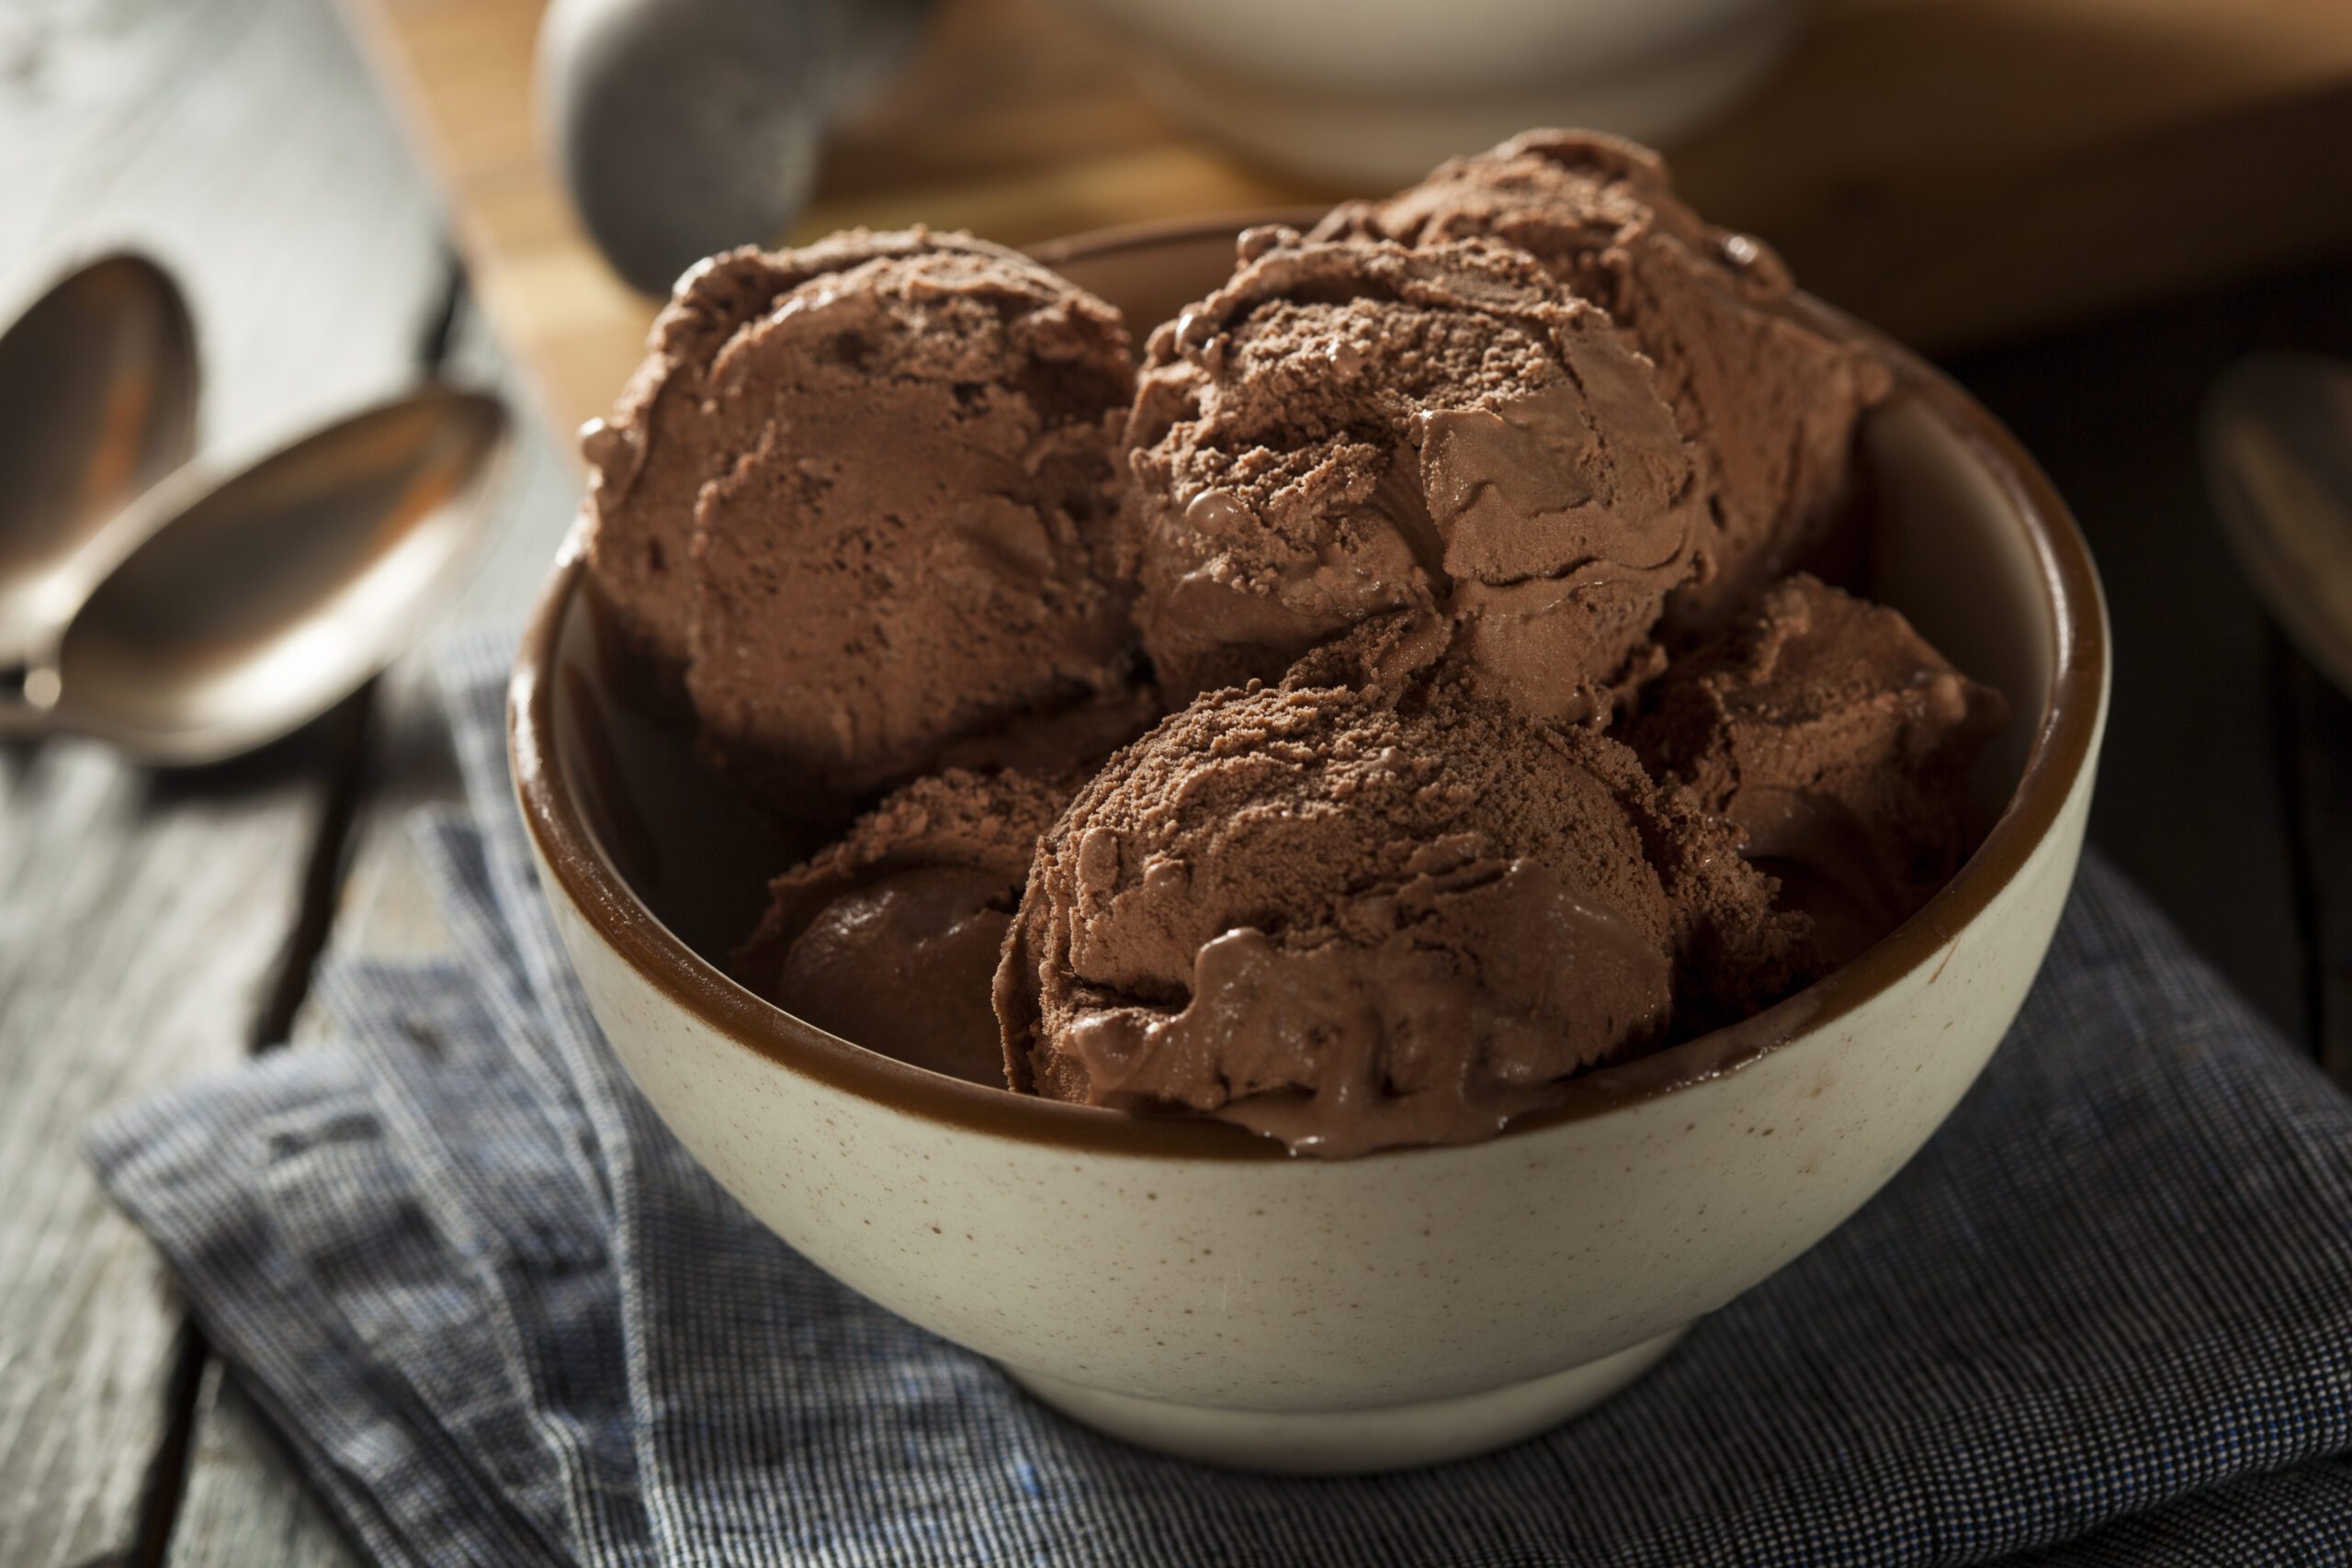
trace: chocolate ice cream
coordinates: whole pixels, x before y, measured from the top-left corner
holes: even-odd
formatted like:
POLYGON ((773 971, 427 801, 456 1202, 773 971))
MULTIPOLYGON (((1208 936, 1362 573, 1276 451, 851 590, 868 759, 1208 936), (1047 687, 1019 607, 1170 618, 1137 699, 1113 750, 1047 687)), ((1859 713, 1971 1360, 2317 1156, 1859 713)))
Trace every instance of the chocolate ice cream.
POLYGON ((1777 584, 1716 639, 1674 665, 1653 687, 1631 740, 1658 775, 1687 785, 1702 808, 1726 818, 1741 831, 1746 854, 1781 875, 1792 901, 1814 915, 1824 956, 1841 962, 1913 910, 1955 872, 1967 844, 1966 772, 1984 741, 2004 724, 2007 706, 1998 694, 1963 676, 1900 615, 1799 573, 1777 584))
POLYGON ((787 1011, 846 1040, 934 1071, 1000 1087, 1005 1082, 1004 1059, 990 1001, 991 977, 1038 839, 1068 800, 1071 786, 1009 771, 988 774, 951 770, 900 788, 856 823, 843 839, 773 882, 769 912, 733 961, 736 977, 787 1011))
POLYGON ((1604 308, 1656 364, 1657 383, 1700 463, 1705 509, 1697 541, 1699 577, 1676 592, 1668 615, 1675 626, 1702 630, 1716 626, 1745 599, 1804 559, 1832 523, 1849 487, 1852 434, 1860 413, 1887 395, 1892 378, 1876 355, 1792 310, 1792 282, 1784 265, 1759 242, 1709 226, 1674 194, 1664 163, 1645 147, 1583 131, 1532 131, 1485 153, 1447 163, 1419 186, 1384 201, 1343 205, 1314 230, 1314 238, 1375 238, 1429 246, 1480 237, 1509 243, 1533 258, 1577 295, 1604 308))
MULTIPOLYGON (((1645 837, 1668 820, 1625 797, 1650 793, 1630 752, 1589 730, 1555 731, 1442 681, 1393 692, 1292 682, 1206 694, 1111 761, 1045 837, 996 979, 1014 1087, 1064 1100, 1205 1112, 1281 1138, 1295 1151, 1338 1156, 1388 1145, 1486 1137, 1578 1069, 1658 1042, 1672 1021, 1678 937, 1724 914, 1679 912, 1645 837)), ((1746 872, 1719 825, 1683 823, 1716 836, 1707 858, 1751 877, 1750 913, 1761 919, 1770 884, 1746 872)))
POLYGON ((1133 521, 1141 637, 1171 699, 1283 671, 1300 655, 1369 616, 1402 610, 1439 624, 1479 690, 1540 718, 1576 722, 1610 710, 1612 688, 1647 669, 1648 634, 1668 592, 1689 574, 1697 510, 1693 464, 1644 360, 1598 308, 1566 296, 1523 255, 1487 245, 1302 244, 1282 230, 1246 234, 1233 280, 1152 336, 1128 436, 1136 487, 1133 521))
POLYGON ((712 257, 688 272, 650 331, 646 357, 622 391, 609 420, 590 422, 581 434, 589 469, 586 542, 589 581, 631 649, 673 676, 684 674, 694 600, 691 566, 695 505, 704 482, 735 455, 716 450, 704 403, 712 362, 733 335, 799 283, 828 269, 854 265, 884 251, 882 241, 853 236, 811 248, 796 258, 745 249, 712 257))
POLYGON ((643 662, 683 675, 705 750, 815 842, 881 795, 831 847, 782 875, 734 973, 777 1005, 854 1043, 939 1071, 1069 1102, 1216 1116, 1320 1156, 1487 1137, 1588 1069, 1741 1021, 1855 954, 1932 895, 1973 841, 1965 778, 2005 705, 1930 649, 1902 617, 1798 572, 1850 501, 1855 424, 1891 384, 1880 357, 1801 306, 1770 253, 1699 220, 1647 152, 1604 138, 1544 131, 1445 166, 1411 192, 1337 210, 1312 233, 1251 230, 1226 284, 1152 335, 1138 376, 1117 313, 1032 262, 963 236, 851 234, 797 253, 722 256, 688 277, 609 428, 590 434, 592 581, 643 662))
POLYGON ((625 629, 657 658, 684 660, 686 687, 706 740, 753 797, 788 813, 822 812, 921 773, 950 744, 1053 709, 1120 697, 1131 680, 1132 635, 1110 559, 1120 487, 1113 444, 1132 393, 1127 342, 1117 312, 1019 254, 962 236, 903 234, 854 233, 784 255, 739 251, 693 272, 656 327, 652 348, 609 428, 592 433, 591 570, 625 629))

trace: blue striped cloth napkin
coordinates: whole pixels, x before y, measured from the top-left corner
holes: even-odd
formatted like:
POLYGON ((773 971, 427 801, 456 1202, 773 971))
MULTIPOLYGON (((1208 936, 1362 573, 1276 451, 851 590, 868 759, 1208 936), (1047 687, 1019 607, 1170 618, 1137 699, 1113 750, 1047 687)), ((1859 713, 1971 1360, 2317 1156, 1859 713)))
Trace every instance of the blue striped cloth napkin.
POLYGON ((454 951, 429 962, 330 962, 320 985, 343 1034, 130 1106, 94 1128, 89 1147, 107 1189, 169 1259, 208 1337, 266 1410, 356 1542, 387 1564, 1317 1564, 2347 1563, 2352 1543, 2352 1105, 2285 1049, 2110 870, 2087 863, 2046 969, 2011 1036, 1949 1126, 1860 1216, 1783 1272, 1702 1325, 1656 1372, 1597 1412, 1499 1454, 1434 1470, 1363 1480, 1292 1481, 1199 1469, 1103 1439, 1026 1399, 989 1364, 865 1303, 766 1234, 693 1165, 606 1054, 549 927, 507 790, 501 719, 507 640, 452 648, 444 682, 472 807, 418 825, 455 936, 454 951))

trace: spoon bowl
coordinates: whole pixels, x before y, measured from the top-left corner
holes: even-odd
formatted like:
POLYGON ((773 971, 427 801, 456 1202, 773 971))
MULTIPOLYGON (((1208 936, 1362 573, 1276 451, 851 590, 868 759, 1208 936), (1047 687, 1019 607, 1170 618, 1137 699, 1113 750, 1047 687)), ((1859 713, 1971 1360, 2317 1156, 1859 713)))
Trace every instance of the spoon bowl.
POLYGON ((433 387, 368 410, 301 438, 221 482, 187 471, 150 493, 123 525, 139 539, 81 604, 50 651, 32 661, 8 728, 59 728, 99 737, 145 761, 177 765, 221 761, 292 730, 355 689, 404 649, 469 566, 481 542, 481 504, 502 466, 510 423, 501 402, 478 393, 433 387))
POLYGON ((114 253, 85 264, 55 281, 0 335, 0 471, 8 480, 0 490, 0 664, 21 664, 57 636, 126 542, 117 522, 134 499, 187 462, 195 446, 199 384, 195 333, 185 299, 170 276, 153 262, 133 254, 114 253))
POLYGON ((2208 485, 2229 542, 2253 584, 2291 639, 2340 689, 2352 694, 2352 365, 2314 354, 2256 355, 2232 367, 2215 387, 2204 411, 2201 446, 2208 485))

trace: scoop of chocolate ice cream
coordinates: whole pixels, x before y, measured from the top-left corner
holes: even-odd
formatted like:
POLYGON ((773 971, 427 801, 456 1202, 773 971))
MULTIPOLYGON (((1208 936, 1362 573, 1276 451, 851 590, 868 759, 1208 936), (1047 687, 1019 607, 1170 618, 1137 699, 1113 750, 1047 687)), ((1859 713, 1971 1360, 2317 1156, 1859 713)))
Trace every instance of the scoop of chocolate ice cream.
MULTIPOLYGON (((589 469, 585 548, 589 580, 631 650, 679 676, 685 666, 693 609, 691 561, 695 504, 704 483, 735 454, 716 449, 703 407, 712 362, 733 335, 797 285, 826 271, 862 264, 889 247, 885 236, 849 236, 786 256, 747 248, 712 257, 687 272, 650 329, 646 356, 623 389, 609 420, 592 421, 581 434, 589 469)), ((901 251, 915 248, 913 236, 899 236, 901 251)))
POLYGON ((591 571, 624 625, 650 650, 686 660, 686 685, 707 741, 754 798, 789 811, 823 810, 922 773, 949 743, 1120 692, 1130 680, 1132 634, 1110 562, 1120 486, 1114 447, 1133 387, 1126 336, 1116 311, 1023 257, 979 241, 922 232, 849 234, 794 254, 726 255, 690 275, 655 330, 653 348, 610 426, 593 434, 591 571))
POLYGON ((1245 234, 1236 276, 1152 337, 1127 437, 1137 491, 1132 520, 1141 638, 1171 699, 1283 672, 1302 654, 1371 616, 1404 611, 1442 625, 1456 660, 1481 691, 1541 718, 1578 721, 1608 708, 1611 685, 1646 668, 1647 636, 1668 590, 1688 576, 1696 509, 1693 466, 1645 362, 1600 310, 1567 297, 1525 256, 1489 245, 1302 244, 1283 230, 1245 234))
POLYGON ((1489 1134, 1571 1072, 1657 1039, 1668 1021, 1676 914, 1612 778, 1623 749, 1584 730, 1564 735, 1448 688, 1424 688, 1403 703, 1349 686, 1255 685, 1207 694, 1116 756, 1044 838, 996 982, 1013 1085, 1062 1100, 1204 1111, 1282 1138, 1295 1151, 1337 1156, 1395 1144, 1463 1141, 1489 1134))
POLYGON ((993 972, 1039 836, 1064 806, 1070 788, 1020 773, 949 771, 907 784, 857 821, 843 839, 773 882, 771 908, 731 965, 739 980, 783 1009, 846 1040, 917 1066, 999 1088, 1005 1083, 1004 1057, 990 999, 993 972))
POLYGON ((1849 488, 1853 428, 1860 412, 1887 395, 1887 367, 1866 347, 1825 331, 1790 309, 1792 283, 1782 263, 1757 241, 1709 226, 1674 195, 1665 164, 1645 147, 1589 132, 1532 131, 1480 155, 1448 162, 1419 186, 1385 201, 1341 206, 1314 230, 1314 238, 1374 238, 1428 246, 1477 237, 1509 243, 1534 259, 1576 294, 1604 307, 1657 365, 1657 384, 1700 459, 1706 508, 1698 540, 1700 578, 1677 590, 1668 614, 1677 626, 1707 629, 1818 545, 1849 488))
POLYGON ((2007 717, 2002 696, 1959 672, 1898 614, 1799 573, 1774 586, 1726 631, 1675 665, 1653 685, 1630 739, 1652 766, 1687 787, 1702 808, 1726 816, 1744 835, 1746 855, 1781 876, 1792 902, 1814 914, 1825 959, 1847 959, 1916 908, 1957 869, 1970 839, 1964 784, 1971 762, 2007 717))

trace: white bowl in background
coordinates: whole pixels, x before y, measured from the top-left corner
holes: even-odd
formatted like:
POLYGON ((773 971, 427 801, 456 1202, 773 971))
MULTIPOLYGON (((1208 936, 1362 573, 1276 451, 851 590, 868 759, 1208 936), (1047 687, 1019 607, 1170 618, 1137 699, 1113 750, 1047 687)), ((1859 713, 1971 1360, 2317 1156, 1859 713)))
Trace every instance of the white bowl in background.
POLYGON ((1675 140, 1726 109, 1769 74, 1795 38, 1805 6, 1798 0, 1065 0, 1061 4, 1122 40, 1145 85, 1186 120, 1273 167, 1351 188, 1408 184, 1449 154, 1495 144, 1529 126, 1574 124, 1651 142, 1675 140))

